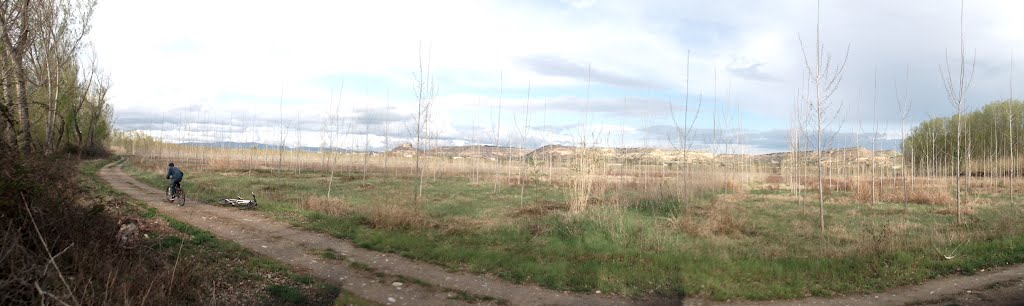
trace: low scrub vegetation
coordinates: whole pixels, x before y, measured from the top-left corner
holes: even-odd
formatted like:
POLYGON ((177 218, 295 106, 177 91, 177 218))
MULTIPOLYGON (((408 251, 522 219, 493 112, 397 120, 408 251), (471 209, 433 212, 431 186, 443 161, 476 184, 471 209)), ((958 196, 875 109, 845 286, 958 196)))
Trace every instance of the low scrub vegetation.
POLYGON ((80 164, 75 161, 25 158, 14 162, 9 155, 0 155, 0 176, 5 178, 0 185, 0 220, 4 225, 0 234, 3 258, 0 276, 0 304, 9 305, 35 304, 71 304, 94 305, 119 304, 247 304, 276 303, 331 304, 340 291, 319 281, 303 280, 283 265, 256 255, 233 243, 216 239, 209 233, 159 215, 151 208, 111 189, 95 173, 110 160, 96 160, 81 163, 81 174, 75 170, 80 164), (282 288, 287 295, 276 294, 282 288))
MULTIPOLYGON (((207 202, 253 189, 261 198, 260 212, 310 229, 349 239, 362 247, 396 253, 459 270, 491 273, 511 281, 536 284, 549 288, 585 292, 599 291, 634 296, 651 294, 701 296, 717 299, 772 299, 868 292, 917 282, 944 274, 961 273, 1024 260, 1024 228, 1003 219, 1016 213, 1016 208, 983 198, 970 205, 969 226, 956 226, 949 205, 950 189, 940 181, 918 180, 907 204, 903 202, 902 179, 874 180, 852 176, 824 180, 832 194, 827 198, 826 232, 818 229, 816 179, 792 186, 793 178, 753 173, 731 172, 694 175, 700 179, 686 185, 670 175, 644 177, 641 171, 628 176, 595 175, 585 210, 570 210, 571 182, 549 177, 542 180, 524 180, 525 185, 498 183, 461 174, 426 175, 420 204, 410 202, 414 177, 350 170, 337 172, 331 197, 326 197, 329 173, 318 171, 280 172, 201 168, 190 171, 186 187, 199 199, 207 202), (877 189, 878 203, 863 200, 873 181, 877 189)), ((133 158, 125 169, 135 177, 160 187, 164 160, 133 158)))
POLYGON ((910 203, 943 206, 943 207, 951 205, 955 203, 954 199, 951 192, 948 187, 940 184, 932 183, 918 185, 911 188, 900 185, 886 184, 872 184, 872 182, 861 182, 855 190, 854 195, 854 199, 859 202, 868 203, 879 201, 893 203, 910 203))

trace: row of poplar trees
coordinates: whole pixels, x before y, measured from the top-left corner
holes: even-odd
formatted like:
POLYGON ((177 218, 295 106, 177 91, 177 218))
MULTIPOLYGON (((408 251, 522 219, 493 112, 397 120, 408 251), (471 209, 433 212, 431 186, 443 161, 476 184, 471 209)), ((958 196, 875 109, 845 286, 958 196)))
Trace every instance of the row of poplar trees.
POLYGON ((96 0, 76 1, 54 0, 0 0, 0 150, 22 154, 51 154, 65 152, 92 154, 104 152, 111 130, 112 110, 107 101, 107 93, 110 87, 109 78, 96 66, 96 57, 87 38, 91 28, 91 21, 96 5, 96 0))
MULTIPOLYGON (((1020 156, 1020 149, 1012 146, 1024 144, 1024 101, 1006 100, 988 104, 978 110, 964 114, 962 120, 964 133, 960 150, 964 159, 981 160, 991 159, 996 161, 1008 158, 1014 153, 1020 156)), ((934 118, 923 122, 912 130, 904 142, 904 156, 907 162, 917 167, 919 171, 933 171, 954 164, 957 149, 956 142, 957 115, 950 117, 934 118), (912 149, 917 154, 910 154, 912 149)), ((985 171, 1004 170, 998 172, 1009 172, 1006 166, 985 171)), ((946 173, 926 173, 930 175, 949 175, 948 169, 946 173)), ((986 175, 1004 175, 1009 173, 986 173, 986 175)))

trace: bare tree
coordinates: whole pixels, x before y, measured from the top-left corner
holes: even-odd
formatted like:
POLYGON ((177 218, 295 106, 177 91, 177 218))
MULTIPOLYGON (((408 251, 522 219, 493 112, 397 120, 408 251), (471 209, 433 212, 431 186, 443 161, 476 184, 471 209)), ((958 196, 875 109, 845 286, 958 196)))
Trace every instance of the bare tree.
POLYGON ((593 187, 593 179, 591 176, 594 171, 594 163, 591 157, 590 149, 588 146, 592 145, 588 136, 588 131, 590 116, 591 69, 588 64, 586 101, 583 120, 580 124, 579 134, 579 138, 575 147, 575 159, 572 161, 575 174, 571 181, 570 199, 569 200, 570 212, 575 213, 583 212, 587 207, 593 187))
POLYGON ((801 38, 801 48, 809 81, 814 86, 813 90, 814 96, 805 98, 814 117, 814 126, 816 130, 816 146, 818 178, 819 208, 820 229, 823 233, 825 229, 824 210, 824 185, 823 148, 824 142, 829 140, 823 134, 831 125, 838 115, 842 105, 834 103, 832 96, 838 88, 841 82, 843 72, 849 52, 849 45, 847 49, 846 54, 840 62, 833 65, 831 53, 825 51, 821 38, 820 0, 818 0, 817 8, 816 37, 813 58, 809 58, 801 38))
POLYGON ((5 111, 9 113, 15 102, 17 106, 19 128, 12 129, 16 134, 15 145, 20 147, 22 154, 30 154, 32 150, 32 142, 29 99, 27 90, 28 84, 28 70, 26 66, 26 56, 32 46, 31 43, 35 38, 32 32, 31 18, 32 12, 29 0, 19 1, 0 1, 0 49, 3 53, 3 60, 13 82, 6 82, 8 86, 14 88, 4 88, 10 99, 5 111))
POLYGON ((331 162, 330 171, 330 177, 328 186, 327 197, 330 198, 333 185, 333 180, 337 163, 338 153, 335 148, 340 131, 341 121, 340 115, 341 101, 341 97, 345 84, 342 80, 339 91, 337 104, 333 105, 334 109, 334 114, 328 117, 325 130, 332 132, 329 138, 329 143, 327 147, 327 154, 329 154, 331 162), (333 131, 328 130, 333 126, 333 131))
POLYGON ((431 111, 437 89, 432 76, 430 64, 431 58, 429 47, 428 48, 425 61, 421 42, 419 47, 418 66, 418 71, 413 72, 414 88, 415 94, 417 101, 417 109, 415 121, 416 147, 415 165, 417 176, 416 189, 414 193, 413 202, 418 204, 422 195, 423 179, 424 172, 421 163, 421 156, 424 151, 423 145, 427 139, 429 132, 428 128, 431 117, 431 111))
POLYGON ((952 67, 949 62, 947 53, 945 70, 941 65, 939 66, 940 74, 944 83, 948 100, 955 110, 957 118, 956 136, 955 173, 956 195, 957 214, 956 225, 962 224, 962 216, 961 207, 962 203, 961 184, 961 166, 963 161, 962 156, 963 121, 962 117, 966 107, 966 93, 973 79, 975 60, 972 59, 970 70, 968 73, 966 49, 964 43, 964 2, 961 0, 960 25, 960 59, 958 73, 955 80, 951 71, 952 67))
MULTIPOLYGON (((96 0, 76 2, 64 0, 55 1, 38 1, 34 6, 33 27, 37 34, 37 39, 34 47, 29 53, 29 58, 35 66, 36 74, 46 88, 47 100, 46 133, 45 153, 52 153, 55 148, 55 126, 59 118, 58 105, 61 95, 62 81, 68 82, 62 79, 69 69, 75 69, 74 64, 80 49, 83 45, 82 40, 91 29, 91 20, 96 4, 96 0)), ((57 133, 59 138, 64 133, 57 133)))
POLYGON ((386 103, 384 123, 383 127, 384 139, 384 156, 383 167, 386 176, 388 173, 388 167, 389 155, 387 151, 390 150, 390 113, 391 109, 390 104, 390 94, 389 89, 386 92, 386 103))
POLYGON ((796 99, 794 100, 793 111, 791 114, 790 146, 792 151, 791 155, 793 171, 791 182, 794 194, 797 198, 798 205, 802 205, 801 182, 800 178, 802 175, 802 166, 803 162, 800 158, 800 154, 803 148, 801 139, 805 137, 804 128, 806 124, 806 118, 802 111, 803 107, 800 101, 802 93, 798 89, 796 99))
MULTIPOLYGON (((528 83, 527 94, 527 99, 525 103, 525 107, 524 124, 521 133, 520 149, 524 149, 528 139, 528 132, 530 127, 529 116, 529 107, 532 85, 528 83)), ((519 178, 520 182, 520 206, 524 205, 525 193, 525 187, 528 182, 527 172, 529 164, 526 159, 526 154, 523 154, 521 158, 521 168, 519 178)))
MULTIPOLYGON (((1006 108, 1007 111, 1009 136, 1009 151, 1011 167, 1009 178, 1009 199, 1011 207, 1015 206, 1014 197, 1013 180, 1016 174, 1016 161, 1014 155, 1014 137, 1013 132, 1014 128, 1013 119, 1014 114, 1012 104, 1011 107, 1006 108)), ((1011 50, 1010 63, 1010 76, 1009 93, 1011 104, 1014 100, 1013 89, 1013 71, 1014 61, 1013 50, 1011 50)))
MULTIPOLYGON (((689 86, 690 76, 690 52, 688 49, 687 54, 687 65, 685 75, 685 83, 684 104, 682 125, 681 126, 674 111, 673 103, 669 102, 670 115, 675 128, 676 138, 680 143, 676 146, 683 151, 683 160, 685 172, 684 188, 687 188, 690 180, 690 162, 688 156, 693 141, 692 137, 694 133, 694 126, 701 110, 702 104, 702 95, 699 95, 695 111, 692 120, 690 118, 690 90, 689 86)), ((671 141, 671 135, 669 140, 671 141)))
POLYGON ((301 112, 296 113, 295 129, 296 137, 296 141, 295 145, 297 149, 294 154, 295 158, 296 169, 296 173, 301 173, 303 165, 302 161, 301 156, 304 151, 302 148, 303 147, 302 140, 301 117, 301 112))
MULTIPOLYGON (((906 171, 907 161, 906 156, 907 148, 905 126, 905 122, 909 116, 912 105, 912 101, 907 90, 901 95, 898 85, 894 85, 896 94, 896 100, 900 117, 901 141, 901 149, 904 155, 904 164, 901 168, 901 175, 903 187, 903 194, 904 210, 907 210, 909 199, 909 191, 908 180, 906 171)), ((909 74, 910 70, 908 65, 906 73, 906 86, 909 86, 909 74)), ((913 159, 912 152, 911 154, 911 162, 913 159)), ((912 143, 910 151, 913 151, 912 147, 912 143)))
POLYGON ((102 75, 97 78, 96 85, 91 98, 93 104, 91 108, 91 112, 89 117, 88 132, 89 137, 88 150, 92 151, 101 150, 98 141, 102 141, 110 133, 108 125, 104 123, 112 114, 112 110, 107 103, 107 94, 111 86, 109 76, 102 75))
MULTIPOLYGON (((364 146, 363 167, 363 179, 365 182, 368 178, 369 166, 369 160, 371 153, 369 148, 370 136, 370 120, 368 117, 364 124, 364 146)), ((369 99, 364 99, 364 114, 369 117, 369 99)), ((368 90, 366 90, 367 92, 366 96, 369 97, 368 90)))
POLYGON ((284 120, 283 109, 284 86, 282 82, 279 100, 279 138, 278 157, 278 161, 277 170, 283 170, 283 155, 287 145, 286 143, 288 135, 288 127, 284 120))
POLYGON ((876 65, 873 76, 873 86, 872 109, 873 129, 871 137, 872 149, 870 162, 869 166, 871 171, 870 180, 872 200, 872 204, 878 204, 879 193, 881 192, 880 188, 876 188, 875 182, 881 179, 876 172, 879 167, 875 158, 874 158, 877 152, 878 129, 877 110, 877 67, 876 65))
MULTIPOLYGON (((500 146, 501 126, 501 121, 502 119, 501 114, 503 98, 503 70, 499 77, 499 95, 496 120, 493 124, 494 128, 494 146, 500 146)), ((494 184, 492 193, 497 194, 499 185, 500 175, 495 171, 494 178, 494 184)), ((500 159, 495 159, 498 160, 500 163, 500 159)))
POLYGON ((78 96, 78 102, 73 111, 72 122, 77 138, 77 144, 80 154, 82 151, 84 138, 83 137, 83 131, 81 121, 81 114, 80 114, 88 99, 88 93, 91 91, 98 74, 100 74, 98 66, 96 62, 96 57, 95 54, 90 58, 87 68, 86 66, 85 77, 86 81, 82 92, 84 93, 78 96))

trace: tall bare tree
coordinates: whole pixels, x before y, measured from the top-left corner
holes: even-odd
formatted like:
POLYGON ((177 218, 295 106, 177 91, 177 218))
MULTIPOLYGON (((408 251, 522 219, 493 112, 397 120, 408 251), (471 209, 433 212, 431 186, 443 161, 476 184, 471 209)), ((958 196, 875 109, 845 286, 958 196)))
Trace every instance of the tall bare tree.
POLYGON ((283 155, 287 145, 286 143, 288 135, 288 127, 284 119, 283 108, 284 86, 282 82, 279 100, 279 136, 278 157, 277 170, 283 170, 283 155))
MULTIPOLYGON (((334 114, 328 117, 325 130, 330 132, 329 142, 327 149, 331 161, 330 172, 330 177, 328 186, 327 197, 329 198, 331 195, 338 157, 338 153, 335 146, 339 143, 337 139, 339 137, 341 125, 342 125, 340 113, 341 103, 341 98, 345 83, 342 81, 339 91, 337 104, 334 104, 331 100, 334 110, 334 114), (333 127, 333 130, 328 129, 333 127)), ((333 99, 333 93, 331 98, 333 99)))
MULTIPOLYGON (((912 105, 912 101, 907 90, 905 89, 903 94, 901 94, 898 85, 894 85, 896 94, 896 101, 900 117, 901 141, 901 150, 904 156, 904 165, 900 168, 903 187, 903 194, 904 210, 908 209, 909 195, 909 190, 908 179, 906 171, 907 166, 906 164, 908 160, 905 157, 908 151, 906 139, 905 123, 909 116, 912 105)), ((906 75, 906 82, 905 86, 909 86, 909 79, 910 69, 908 64, 906 75)), ((910 151, 913 151, 913 144, 909 144, 911 147, 910 151)), ((912 155, 910 161, 913 161, 912 155)))
MULTIPOLYGON (((1013 119, 1014 112, 1013 111, 1014 107, 1007 107, 1007 112, 1009 136, 1009 150, 1011 169, 1009 176, 1009 199, 1011 207, 1015 206, 1014 197, 1013 181, 1016 174, 1016 162, 1014 154, 1014 137, 1013 132, 1014 128, 1013 119)), ((1010 102, 1014 101, 1013 86, 1013 78, 1014 56, 1013 51, 1011 48, 1010 65, 1010 79, 1009 90, 1010 102)))
POLYGON ((824 143, 832 138, 822 134, 828 129, 838 116, 842 105, 833 102, 832 96, 838 88, 841 82, 849 52, 849 46, 847 47, 846 54, 840 62, 833 64, 831 53, 826 51, 821 39, 821 27, 820 0, 817 4, 816 36, 813 55, 808 55, 801 39, 801 48, 809 81, 814 87, 805 98, 814 120, 813 124, 816 130, 816 145, 819 203, 819 221, 820 229, 823 233, 825 229, 824 210, 824 143), (813 92, 813 97, 809 95, 813 92))
POLYGON ((960 23, 960 45, 959 68, 956 76, 953 75, 952 68, 947 55, 945 69, 940 64, 939 71, 943 81, 949 103, 953 106, 956 112, 956 152, 954 157, 955 169, 956 200, 957 212, 956 225, 962 224, 962 213, 961 209, 962 203, 961 176, 964 175, 961 170, 961 166, 963 162, 962 154, 963 130, 963 122, 962 118, 966 107, 966 93, 970 86, 973 79, 975 61, 973 58, 968 72, 966 48, 964 42, 964 2, 961 0, 960 23))
POLYGON ((45 86, 47 99, 46 130, 44 151, 49 154, 55 150, 55 137, 60 137, 64 133, 55 133, 55 127, 59 119, 63 124, 62 114, 58 111, 60 98, 69 94, 68 89, 62 92, 62 88, 68 88, 69 81, 74 81, 74 75, 67 72, 75 68, 76 58, 83 44, 83 39, 91 29, 91 21, 96 4, 95 0, 84 1, 52 0, 52 1, 35 1, 33 17, 33 27, 37 37, 33 50, 29 52, 29 57, 38 79, 42 80, 40 85, 45 86))
POLYGON ((431 71, 431 54, 429 46, 425 58, 422 44, 420 42, 418 58, 418 70, 413 72, 414 90, 417 101, 417 108, 415 120, 416 151, 415 158, 415 166, 417 175, 416 188, 414 195, 414 203, 418 204, 422 195, 424 170, 421 161, 421 156, 424 151, 423 145, 425 144, 429 135, 429 123, 431 119, 431 114, 432 106, 437 90, 431 71))
POLYGON ((18 122, 19 126, 11 129, 15 133, 14 144, 20 147, 20 151, 24 154, 29 154, 33 151, 32 142, 29 99, 27 87, 29 86, 26 56, 32 46, 31 42, 35 39, 31 19, 32 11, 31 0, 6 0, 0 2, 0 49, 3 53, 3 59, 5 66, 5 82, 8 101, 5 112, 8 116, 16 103, 18 122))
POLYGON ((802 206, 803 195, 801 193, 801 186, 802 168, 803 162, 800 157, 803 146, 801 139, 805 137, 804 128, 806 124, 806 117, 803 112, 803 106, 800 100, 802 94, 798 89, 796 95, 790 120, 791 127, 790 134, 790 139, 791 155, 793 171, 791 179, 792 190, 797 198, 797 203, 802 206))
MULTIPOLYGON (((703 97, 699 95, 692 121, 690 118, 690 89, 689 85, 690 77, 690 52, 688 49, 687 54, 685 77, 685 86, 682 124, 680 124, 675 113, 673 105, 670 100, 669 105, 670 115, 675 128, 676 139, 680 142, 676 147, 683 150, 684 176, 684 188, 687 188, 690 181, 690 169, 689 152, 693 143, 694 127, 701 110, 703 97)), ((689 193, 684 190, 684 195, 689 193)), ((671 141, 671 135, 669 140, 671 141)))

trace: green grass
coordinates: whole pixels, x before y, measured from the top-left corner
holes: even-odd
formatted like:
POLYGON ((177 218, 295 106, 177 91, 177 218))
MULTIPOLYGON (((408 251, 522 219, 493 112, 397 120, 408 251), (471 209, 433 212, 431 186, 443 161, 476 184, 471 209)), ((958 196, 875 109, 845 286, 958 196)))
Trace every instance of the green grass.
POLYGON ((274 284, 267 287, 267 289, 271 295, 281 301, 293 304, 308 304, 309 302, 307 297, 299 290, 295 288, 287 286, 274 284))
POLYGON ((334 302, 334 305, 339 306, 372 306, 379 305, 347 292, 341 292, 334 302))
MULTIPOLYGON (((955 273, 968 273, 991 266, 1024 262, 1024 228, 1009 217, 1018 212, 1004 205, 978 206, 966 226, 953 227, 955 216, 941 213, 942 207, 921 205, 883 204, 871 205, 852 203, 850 192, 835 193, 826 207, 828 231, 818 232, 816 201, 781 201, 769 197, 789 195, 785 192, 756 191, 739 198, 726 194, 706 193, 689 201, 651 196, 628 190, 611 191, 584 212, 573 216, 557 205, 568 199, 562 188, 540 183, 528 185, 524 206, 541 208, 529 210, 520 205, 519 188, 502 185, 495 194, 492 182, 473 183, 469 178, 440 177, 426 181, 423 206, 411 205, 412 181, 372 175, 364 182, 361 174, 342 172, 336 176, 332 194, 352 210, 340 216, 305 210, 296 204, 326 194, 327 180, 325 173, 255 172, 236 171, 218 172, 187 169, 186 186, 192 196, 207 202, 255 190, 260 199, 260 210, 283 221, 350 240, 360 246, 439 264, 450 269, 493 274, 513 282, 538 284, 552 289, 585 292, 599 291, 627 295, 704 296, 716 299, 773 299, 871 292, 955 273), (374 228, 371 211, 388 203, 423 212, 431 225, 405 229, 374 228), (950 251, 960 244, 955 260, 942 260, 935 249, 950 251), (616 192, 626 201, 613 205, 616 192)), ((164 184, 156 170, 131 163, 125 170, 155 187, 164 184)))

